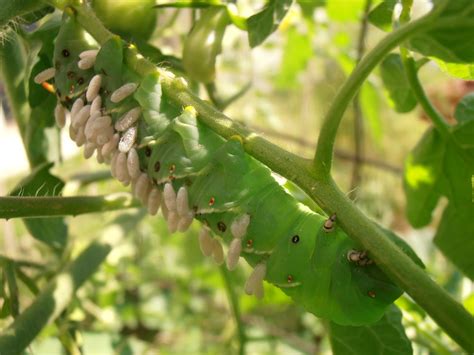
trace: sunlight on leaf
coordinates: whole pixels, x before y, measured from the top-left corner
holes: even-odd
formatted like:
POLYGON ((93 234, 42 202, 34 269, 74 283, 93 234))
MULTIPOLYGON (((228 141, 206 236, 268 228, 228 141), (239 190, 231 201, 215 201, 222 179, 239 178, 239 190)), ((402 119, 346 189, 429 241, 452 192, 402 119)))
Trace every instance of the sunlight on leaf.
POLYGON ((418 188, 422 184, 434 184, 434 178, 432 173, 429 168, 423 165, 417 165, 413 164, 413 157, 410 153, 406 163, 405 178, 410 187, 414 188, 414 189, 418 188))

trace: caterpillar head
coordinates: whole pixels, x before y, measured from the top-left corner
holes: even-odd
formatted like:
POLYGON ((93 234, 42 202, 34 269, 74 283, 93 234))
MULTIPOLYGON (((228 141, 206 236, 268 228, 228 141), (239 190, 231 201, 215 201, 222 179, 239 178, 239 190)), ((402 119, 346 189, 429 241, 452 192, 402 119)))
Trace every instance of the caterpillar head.
POLYGON ((56 70, 55 81, 56 92, 61 101, 65 102, 82 94, 86 89, 86 85, 94 74, 93 68, 85 69, 80 69, 78 66, 79 54, 87 50, 96 48, 97 46, 91 36, 87 34, 81 26, 77 23, 76 19, 65 14, 63 18, 63 23, 56 39, 54 54, 54 66, 56 70))

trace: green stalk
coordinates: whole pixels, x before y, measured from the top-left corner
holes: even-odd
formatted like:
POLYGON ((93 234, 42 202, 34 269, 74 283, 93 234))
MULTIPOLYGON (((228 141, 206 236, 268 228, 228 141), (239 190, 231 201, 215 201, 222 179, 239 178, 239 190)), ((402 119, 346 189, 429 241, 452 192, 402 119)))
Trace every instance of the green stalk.
MULTIPOLYGON (((228 139, 236 137, 242 140, 245 150, 255 158, 265 164, 274 171, 294 182, 308 193, 328 214, 337 213, 338 222, 349 235, 366 249, 382 269, 401 287, 456 341, 466 350, 471 351, 471 345, 473 319, 467 311, 434 282, 397 247, 387 239, 381 230, 357 208, 350 201, 339 189, 330 177, 330 171, 335 137, 343 114, 365 79, 386 54, 413 34, 436 27, 453 28, 462 25, 462 19, 454 16, 441 19, 437 19, 439 11, 435 11, 426 16, 401 27, 386 37, 361 61, 337 95, 326 117, 319 137, 316 158, 314 163, 286 151, 269 142, 233 121, 210 105, 189 92, 180 80, 172 78, 137 53, 133 48, 127 51, 126 60, 130 68, 142 76, 158 70, 162 77, 162 91, 177 104, 183 106, 193 106, 199 114, 199 119, 217 133, 228 139)), ((74 7, 79 20, 85 29, 96 35, 98 42, 103 43, 112 36, 95 16, 87 16, 93 11, 86 6, 74 7)))
POLYGON ((232 283, 230 277, 229 272, 224 265, 220 267, 220 271, 223 279, 228 297, 229 302, 233 313, 238 335, 239 343, 239 348, 238 355, 246 355, 245 346, 247 341, 247 337, 245 331, 245 327, 242 321, 240 311, 239 302, 237 297, 234 291, 232 283))
POLYGON ((30 306, 21 313, 9 327, 3 330, 0 334, 0 354, 5 355, 21 354, 26 348, 38 335, 43 328, 55 320, 65 309, 69 305, 78 289, 98 268, 105 259, 113 247, 118 244, 125 232, 119 225, 111 225, 104 233, 103 237, 98 240, 93 242, 62 272, 46 287, 30 306))
POLYGON ((28 197, 30 196, 20 197, 14 196, 0 197, 0 219, 35 217, 42 217, 65 216, 69 215, 76 216, 82 214, 104 212, 139 207, 139 203, 128 193, 115 193, 110 195, 98 196, 53 197, 28 197))

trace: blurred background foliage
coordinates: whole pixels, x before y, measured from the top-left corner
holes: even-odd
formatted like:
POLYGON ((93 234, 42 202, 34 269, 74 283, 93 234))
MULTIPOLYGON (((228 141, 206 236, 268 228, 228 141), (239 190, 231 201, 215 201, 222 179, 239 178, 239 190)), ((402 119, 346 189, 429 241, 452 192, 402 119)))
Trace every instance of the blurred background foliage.
MULTIPOLYGON (((33 238, 20 220, 0 221, 1 266, 0 295, 0 327, 6 326, 19 311, 31 303, 38 291, 70 260, 79 254, 89 242, 100 237, 110 225, 128 226, 125 238, 118 242, 98 271, 79 291, 71 304, 52 325, 48 326, 28 349, 27 354, 83 353, 88 354, 237 354, 243 340, 248 354, 326 354, 331 352, 327 325, 295 304, 278 289, 266 284, 265 297, 261 302, 243 293, 243 286, 250 269, 241 263, 236 272, 230 273, 201 256, 197 240, 197 224, 187 232, 169 235, 163 218, 147 216, 143 210, 124 211, 64 218, 68 227, 59 253, 49 245, 33 238)), ((232 25, 227 28, 222 45, 222 54, 217 57, 215 85, 207 91, 195 83, 196 90, 204 97, 209 94, 225 98, 240 92, 240 96, 225 109, 225 113, 286 149, 307 157, 312 157, 323 115, 336 91, 362 55, 358 43, 366 0, 300 1, 291 7, 278 29, 260 47, 249 48, 247 33, 232 25)), ((443 206, 438 207, 431 225, 419 230, 412 229, 405 218, 401 175, 405 158, 430 124, 419 108, 407 113, 397 113, 383 85, 384 78, 376 70, 359 93, 363 134, 354 135, 354 110, 348 110, 338 136, 334 176, 339 185, 354 197, 357 205, 384 225, 404 237, 423 259, 429 273, 473 313, 474 297, 472 285, 431 243, 443 206), (353 164, 359 165, 360 175, 354 187, 353 164), (357 161, 355 142, 363 148, 362 161, 357 161)), ((153 29, 124 33, 152 56, 157 47, 168 59, 159 65, 172 65, 175 57, 181 57, 183 42, 192 27, 198 9, 161 7, 151 10, 156 19, 149 19, 153 29)), ((109 181, 97 163, 83 159, 75 148, 62 147, 69 152, 53 167, 53 172, 66 182, 62 195, 97 195, 125 190, 118 183, 109 181)), ((415 303, 405 296, 396 302, 403 312, 403 322, 417 354, 450 353, 454 345, 415 303)), ((436 106, 451 120, 458 100, 474 89, 473 82, 459 80, 446 74, 443 67, 431 62, 424 66, 419 75, 436 106)), ((266 2, 253 0, 238 0, 238 14, 247 17, 259 11, 266 2)), ((369 23, 364 41, 369 50, 386 33, 369 23)), ((12 176, 7 171, 2 173, 0 188, 2 195, 12 190, 22 176, 12 176)), ((415 1, 414 13, 417 17, 429 8, 428 0, 415 1)), ((298 198, 306 202, 308 198, 292 185, 286 185, 298 198)), ((95 1, 99 10, 106 2, 95 1)), ((1 144, 3 150, 8 149, 5 139, 1 144)), ((11 152, 21 159, 23 152, 11 152)), ((141 15, 135 15, 134 20, 140 23, 141 15)))

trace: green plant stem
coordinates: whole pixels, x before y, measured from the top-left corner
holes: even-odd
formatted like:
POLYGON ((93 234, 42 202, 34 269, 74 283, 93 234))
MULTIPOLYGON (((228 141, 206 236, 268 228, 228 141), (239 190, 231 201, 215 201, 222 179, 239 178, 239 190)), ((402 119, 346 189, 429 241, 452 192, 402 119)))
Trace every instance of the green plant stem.
POLYGON ((233 313, 238 335, 239 343, 239 349, 238 354, 242 355, 246 354, 245 347, 247 341, 247 337, 245 331, 245 327, 242 321, 240 311, 239 302, 233 288, 232 282, 230 278, 229 272, 226 267, 227 266, 221 265, 220 270, 222 276, 228 297, 229 302, 233 313))
POLYGON ((3 330, 0 334, 0 354, 5 355, 21 354, 25 349, 35 338, 44 327, 52 322, 62 313, 72 300, 76 291, 98 268, 105 259, 113 247, 120 241, 124 234, 123 229, 118 225, 111 225, 104 233, 103 237, 98 240, 93 242, 62 272, 46 287, 30 306, 21 313, 9 327, 3 330))
MULTIPOLYGON (((341 226, 351 237, 367 250, 380 267, 401 287, 456 341, 467 350, 471 351, 472 325, 473 319, 467 311, 439 286, 405 254, 384 236, 383 232, 359 210, 352 203, 339 189, 330 177, 330 172, 335 136, 344 112, 355 94, 374 67, 396 46, 415 33, 435 27, 455 27, 463 24, 458 17, 437 18, 438 10, 430 14, 401 27, 381 41, 359 64, 339 92, 326 117, 319 137, 315 163, 290 153, 271 143, 231 120, 213 107, 188 91, 181 81, 171 77, 141 56, 132 48, 127 51, 126 58, 128 67, 143 76, 153 72, 161 72, 163 94, 181 106, 193 106, 199 114, 199 119, 218 134, 228 139, 236 136, 240 137, 247 152, 276 172, 294 182, 309 194, 328 214, 336 212, 341 226)), ((98 42, 103 43, 112 36, 95 16, 87 16, 92 10, 86 6, 74 8, 79 14, 78 18, 83 27, 94 35, 98 42)))
POLYGON ((42 217, 65 216, 69 215, 76 216, 82 214, 112 211, 137 207, 141 205, 128 193, 116 193, 103 196, 86 196, 64 197, 20 197, 14 196, 0 197, 0 219, 20 218, 31 217, 42 217))

